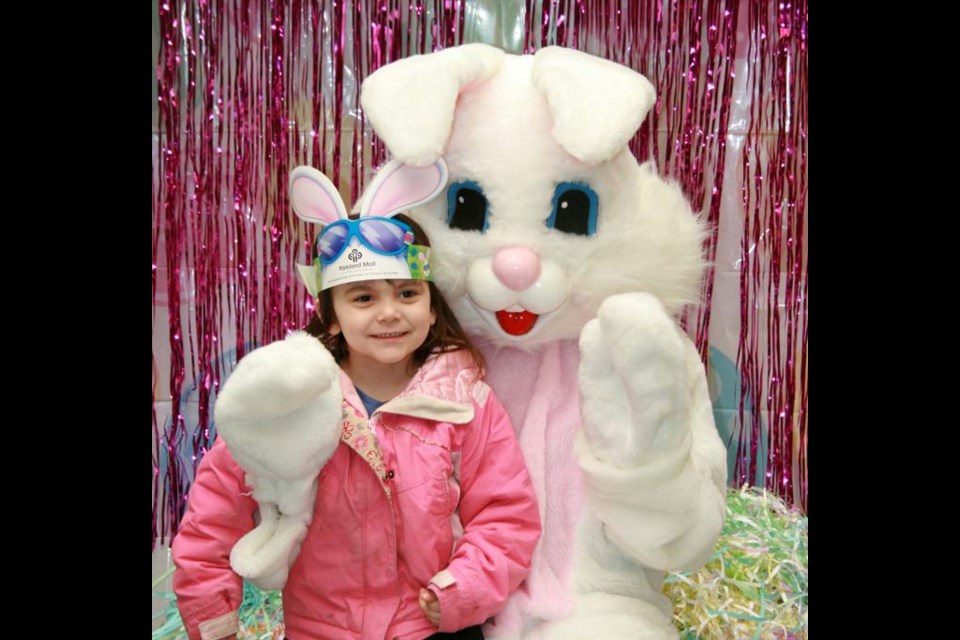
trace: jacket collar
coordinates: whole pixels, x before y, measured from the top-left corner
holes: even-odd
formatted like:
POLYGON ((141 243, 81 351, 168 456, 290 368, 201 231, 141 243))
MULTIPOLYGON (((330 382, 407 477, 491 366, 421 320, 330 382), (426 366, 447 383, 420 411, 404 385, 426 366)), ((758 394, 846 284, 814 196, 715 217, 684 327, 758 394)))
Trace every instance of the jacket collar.
MULTIPOLYGON (((454 424, 468 423, 474 416, 474 400, 483 403, 489 388, 478 379, 477 371, 468 353, 464 351, 432 354, 413 377, 405 390, 379 408, 374 413, 390 413, 454 424)), ((371 429, 365 408, 350 378, 341 369, 341 384, 344 400, 341 428, 341 440, 357 453, 372 468, 387 496, 391 495, 379 442, 371 429)))
MULTIPOLYGON (((432 354, 414 375, 404 390, 394 398, 383 404, 375 413, 389 413, 455 424, 467 423, 474 418, 474 401, 482 403, 485 399, 487 387, 478 377, 478 372, 468 352, 463 350, 432 354)), ((341 383, 344 399, 362 416, 367 414, 350 378, 341 369, 341 383)))

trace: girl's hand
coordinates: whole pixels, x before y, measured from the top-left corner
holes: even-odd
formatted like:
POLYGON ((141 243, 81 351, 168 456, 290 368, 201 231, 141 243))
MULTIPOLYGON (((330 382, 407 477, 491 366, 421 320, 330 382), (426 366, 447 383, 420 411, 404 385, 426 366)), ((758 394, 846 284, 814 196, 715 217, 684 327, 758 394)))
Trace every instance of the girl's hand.
POLYGON ((439 627, 441 617, 440 604, 435 594, 426 588, 421 588, 419 594, 419 603, 420 607, 428 619, 435 627, 439 627))

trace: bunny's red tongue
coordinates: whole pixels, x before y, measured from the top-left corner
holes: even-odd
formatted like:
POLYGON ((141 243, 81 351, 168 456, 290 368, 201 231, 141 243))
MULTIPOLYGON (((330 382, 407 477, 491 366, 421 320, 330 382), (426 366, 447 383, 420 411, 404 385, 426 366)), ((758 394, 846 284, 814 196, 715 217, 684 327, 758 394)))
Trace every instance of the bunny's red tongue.
POLYGON ((523 335, 529 332, 537 321, 538 315, 528 311, 516 312, 503 310, 495 312, 497 319, 502 329, 510 335, 523 335))

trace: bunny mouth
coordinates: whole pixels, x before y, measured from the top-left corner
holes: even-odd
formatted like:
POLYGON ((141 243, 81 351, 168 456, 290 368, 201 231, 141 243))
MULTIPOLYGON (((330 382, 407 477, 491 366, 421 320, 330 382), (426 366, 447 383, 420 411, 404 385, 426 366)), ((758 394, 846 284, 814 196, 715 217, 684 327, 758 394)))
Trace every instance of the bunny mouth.
POLYGON ((500 326, 507 334, 516 336, 528 334, 533 328, 537 321, 539 315, 528 311, 524 310, 518 312, 505 310, 499 310, 495 315, 500 326))

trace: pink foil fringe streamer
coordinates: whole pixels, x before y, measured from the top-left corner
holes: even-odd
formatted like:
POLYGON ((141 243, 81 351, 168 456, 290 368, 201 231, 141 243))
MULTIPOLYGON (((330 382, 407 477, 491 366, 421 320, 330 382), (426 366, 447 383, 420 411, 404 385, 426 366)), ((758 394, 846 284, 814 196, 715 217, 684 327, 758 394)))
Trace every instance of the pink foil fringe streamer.
POLYGON ((806 56, 807 8, 806 0, 775 3, 749 3, 749 25, 748 74, 751 99, 750 133, 743 151, 745 175, 742 181, 744 213, 741 283, 741 335, 737 363, 742 372, 741 403, 748 390, 761 405, 769 421, 764 434, 759 407, 749 413, 750 452, 738 451, 734 482, 744 482, 754 477, 758 443, 763 435, 769 439, 764 486, 807 512, 807 258, 806 254, 807 144, 807 60, 806 56))
MULTIPOLYGON (((153 410, 153 544, 173 539, 197 463, 212 443, 210 410, 221 378, 247 350, 275 340, 304 325, 313 305, 296 278, 294 263, 305 260, 313 232, 290 215, 285 180, 292 165, 311 164, 326 173, 353 202, 373 169, 385 160, 388 151, 367 126, 359 109, 359 85, 373 70, 399 58, 461 44, 469 2, 462 0, 158 0, 160 36, 157 57, 159 151, 154 159, 153 293, 156 312, 158 291, 166 293, 170 365, 168 375, 170 419, 158 424, 156 379, 153 410), (195 397, 197 420, 190 429, 184 398, 195 397)), ((749 423, 752 438, 742 440, 732 485, 753 479, 762 432, 761 408, 768 417, 767 488, 806 509, 806 88, 806 3, 633 0, 525 0, 525 53, 554 43, 600 55, 640 71, 657 86, 658 102, 630 146, 640 161, 653 157, 663 174, 677 180, 714 231, 704 244, 707 259, 714 263, 737 41, 748 37, 748 81, 752 97, 750 129, 744 147, 741 332, 737 366, 742 370, 741 423, 749 423), (765 403, 752 411, 743 404, 747 394, 765 403), (737 31, 747 13, 747 32, 737 31)), ((706 361, 713 280, 712 267, 703 284, 704 303, 683 318, 706 361)))

